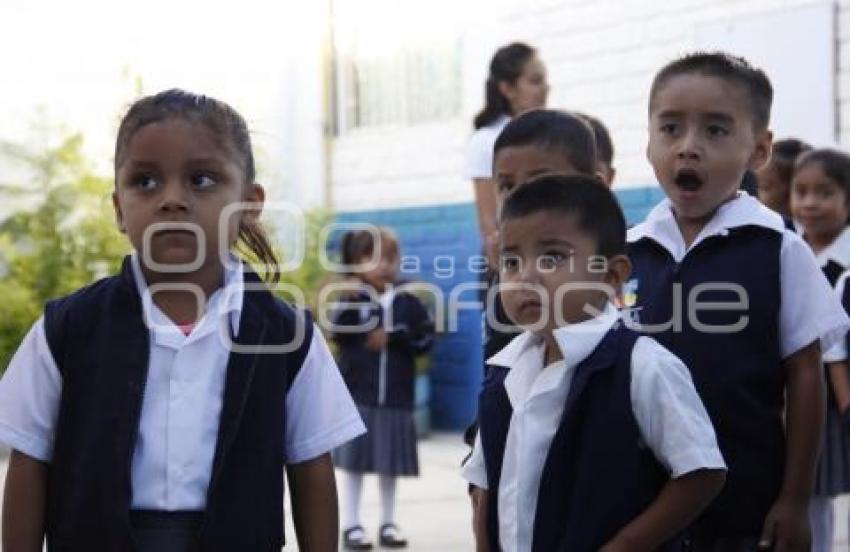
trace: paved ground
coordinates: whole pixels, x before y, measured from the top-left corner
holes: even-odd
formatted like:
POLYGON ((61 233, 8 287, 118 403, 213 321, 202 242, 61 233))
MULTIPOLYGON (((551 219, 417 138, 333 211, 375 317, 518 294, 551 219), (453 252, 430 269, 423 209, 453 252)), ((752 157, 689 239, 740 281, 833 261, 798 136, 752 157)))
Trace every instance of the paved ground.
MULTIPOLYGON (((411 541, 410 550, 414 552, 443 552, 466 551, 473 549, 469 529, 469 511, 464 484, 457 474, 457 465, 465 450, 458 436, 453 434, 435 434, 420 443, 420 457, 422 465, 422 476, 417 479, 403 479, 399 486, 398 505, 398 521, 411 541)), ((378 522, 379 508, 376 480, 366 479, 362 518, 370 531, 375 531, 378 522)), ((848 543, 848 523, 837 523, 834 552, 850 550, 848 543)), ((839 499, 836 509, 836 519, 848 520, 849 498, 839 499)), ((4 452, 0 450, 0 490, 5 480, 6 462, 4 452)), ((298 550, 293 541, 285 550, 298 550)), ((288 521, 287 535, 295 535, 288 521)))

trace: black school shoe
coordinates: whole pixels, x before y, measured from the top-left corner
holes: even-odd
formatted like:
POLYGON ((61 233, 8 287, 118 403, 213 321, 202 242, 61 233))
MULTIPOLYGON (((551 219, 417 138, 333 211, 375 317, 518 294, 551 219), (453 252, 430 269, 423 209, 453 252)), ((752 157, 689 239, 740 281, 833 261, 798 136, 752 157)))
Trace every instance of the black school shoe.
POLYGON ((361 551, 366 550, 372 550, 373 546, 372 542, 369 540, 363 527, 359 525, 346 529, 343 533, 343 545, 344 549, 349 550, 361 551))
POLYGON ((408 541, 402 536, 398 527, 395 524, 389 523, 381 526, 379 533, 379 538, 380 546, 387 548, 403 548, 407 547, 408 541))

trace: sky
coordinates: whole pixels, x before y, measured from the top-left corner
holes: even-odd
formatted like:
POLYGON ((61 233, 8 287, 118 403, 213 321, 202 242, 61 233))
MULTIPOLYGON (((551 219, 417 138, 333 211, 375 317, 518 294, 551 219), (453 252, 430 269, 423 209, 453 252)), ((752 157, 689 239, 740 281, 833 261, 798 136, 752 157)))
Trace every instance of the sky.
POLYGON ((229 102, 246 118, 253 134, 258 161, 269 188, 284 186, 287 162, 277 153, 287 146, 287 117, 297 110, 297 91, 286 84, 296 79, 306 53, 318 55, 324 19, 320 12, 321 2, 243 0, 227 2, 188 0, 104 1, 2 0, 0 10, 0 139, 22 144, 37 144, 44 139, 44 134, 32 131, 35 126, 84 133, 86 152, 98 171, 109 175, 115 133, 121 116, 140 91, 146 95, 174 86, 205 93, 229 102))

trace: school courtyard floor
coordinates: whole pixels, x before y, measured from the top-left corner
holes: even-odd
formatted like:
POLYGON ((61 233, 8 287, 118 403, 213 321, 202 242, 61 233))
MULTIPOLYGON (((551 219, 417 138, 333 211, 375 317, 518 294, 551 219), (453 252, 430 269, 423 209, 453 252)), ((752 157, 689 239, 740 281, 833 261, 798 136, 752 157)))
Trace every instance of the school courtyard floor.
MULTIPOLYGON (((411 541, 408 550, 414 552, 443 552, 468 551, 473 549, 469 525, 469 510, 465 484, 459 477, 457 467, 466 450, 458 435, 436 433, 421 441, 419 450, 422 476, 417 479, 406 479, 401 481, 397 500, 397 520, 411 541)), ((364 497, 361 517, 368 530, 374 533, 378 524, 379 506, 377 490, 377 480, 366 479, 364 497)), ((847 522, 850 504, 850 500, 846 497, 839 500, 836 509, 836 520, 846 520, 836 524, 836 539, 833 550, 837 552, 849 550, 847 522)), ((0 450, 0 491, 5 481, 7 459, 5 451, 0 450)), ((286 546, 285 551, 296 550, 291 520, 287 519, 287 533, 290 543, 286 546)))

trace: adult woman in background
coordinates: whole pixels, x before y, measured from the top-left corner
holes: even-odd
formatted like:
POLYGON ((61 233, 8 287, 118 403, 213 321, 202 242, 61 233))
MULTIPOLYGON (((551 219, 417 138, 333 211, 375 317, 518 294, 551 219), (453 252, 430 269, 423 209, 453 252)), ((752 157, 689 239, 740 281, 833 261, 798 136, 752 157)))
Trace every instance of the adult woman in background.
POLYGON ((549 89, 545 67, 538 57, 535 49, 523 43, 515 42, 498 49, 491 60, 485 87, 485 105, 473 120, 475 130, 469 141, 466 157, 466 177, 472 179, 482 240, 491 268, 495 267, 495 250, 498 237, 496 222, 496 189, 492 171, 493 145, 500 132, 513 116, 532 109, 545 107, 549 89))

